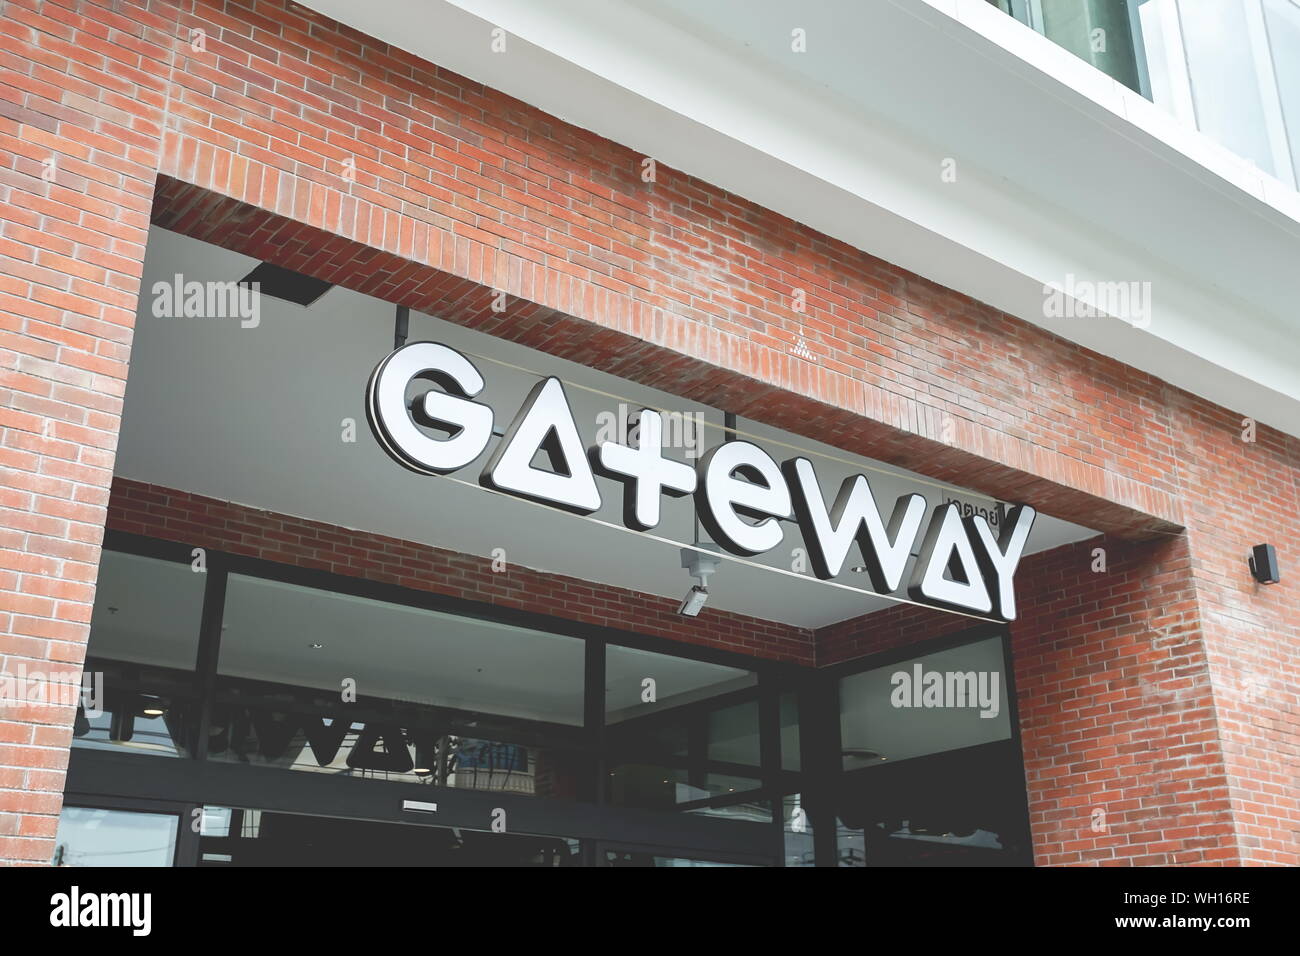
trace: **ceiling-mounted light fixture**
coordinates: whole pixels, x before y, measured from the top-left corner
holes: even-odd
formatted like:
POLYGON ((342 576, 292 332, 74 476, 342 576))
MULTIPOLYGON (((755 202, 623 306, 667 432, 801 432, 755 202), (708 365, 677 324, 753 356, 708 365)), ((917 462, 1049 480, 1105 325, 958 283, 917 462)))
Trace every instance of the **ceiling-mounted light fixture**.
POLYGON ((332 288, 333 284, 266 262, 262 262, 237 284, 254 286, 260 293, 305 307, 313 304, 323 295, 332 288))
POLYGON ((414 765, 411 772, 419 777, 429 777, 433 775, 438 764, 439 749, 437 736, 426 731, 417 731, 412 734, 408 741, 414 745, 415 755, 414 765))

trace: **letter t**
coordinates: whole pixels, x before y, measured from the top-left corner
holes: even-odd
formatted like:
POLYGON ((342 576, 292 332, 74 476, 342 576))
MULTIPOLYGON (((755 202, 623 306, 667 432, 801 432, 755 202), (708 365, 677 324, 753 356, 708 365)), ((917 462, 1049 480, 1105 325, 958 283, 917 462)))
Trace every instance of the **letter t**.
POLYGON ((676 497, 693 493, 697 483, 696 470, 687 464, 663 457, 662 437, 663 425, 660 413, 651 409, 641 409, 639 417, 638 448, 602 440, 589 454, 594 468, 606 475, 624 483, 624 523, 635 529, 645 531, 654 528, 660 521, 660 496, 666 494, 676 497))

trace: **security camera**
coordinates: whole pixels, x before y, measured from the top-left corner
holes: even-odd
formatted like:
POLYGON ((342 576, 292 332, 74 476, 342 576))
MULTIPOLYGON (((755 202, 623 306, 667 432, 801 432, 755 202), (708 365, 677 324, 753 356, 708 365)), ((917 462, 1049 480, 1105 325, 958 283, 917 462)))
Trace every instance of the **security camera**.
POLYGON ((678 610, 679 615, 694 617, 698 616, 708 599, 708 579, 717 569, 721 562, 716 553, 716 545, 706 544, 680 549, 681 565, 699 583, 692 587, 683 600, 678 610))
POLYGON ((701 585, 694 585, 687 594, 678 609, 678 614, 686 616, 698 616, 708 599, 708 589, 701 585))

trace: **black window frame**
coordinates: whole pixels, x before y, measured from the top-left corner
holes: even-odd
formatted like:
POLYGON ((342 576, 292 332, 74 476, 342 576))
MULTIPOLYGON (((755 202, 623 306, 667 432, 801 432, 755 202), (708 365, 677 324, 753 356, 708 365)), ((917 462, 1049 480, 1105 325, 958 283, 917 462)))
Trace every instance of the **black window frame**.
POLYGON ((1001 746, 1014 753, 1021 786, 1015 790, 1019 802, 1015 808, 1017 819, 1023 821, 1023 829, 1017 834, 1031 856, 1025 865, 1032 865, 1032 840, 1028 800, 1028 783, 1025 772, 1011 634, 1009 625, 989 622, 929 639, 902 645, 822 668, 819 673, 826 682, 818 699, 821 706, 813 730, 801 720, 801 747, 812 747, 814 767, 811 779, 813 799, 809 814, 814 830, 814 842, 817 865, 838 866, 837 830, 837 804, 839 788, 871 772, 871 768, 843 771, 839 692, 841 679, 855 674, 921 658, 934 653, 998 638, 1009 711, 1010 736, 1006 740, 909 758, 907 762, 932 760, 952 753, 1001 746))
POLYGON ((117 811, 176 817, 176 833, 171 866, 184 866, 186 860, 198 853, 199 832, 192 825, 201 809, 198 805, 169 799, 115 797, 101 793, 82 793, 65 789, 60 814, 67 809, 83 809, 117 811))
MULTIPOLYGON (((205 582, 193 679, 199 713, 186 755, 165 758, 72 746, 67 790, 81 801, 164 802, 189 808, 216 805, 439 826, 485 827, 476 815, 487 803, 507 809, 513 832, 576 837, 587 843, 664 846, 665 851, 694 847, 695 854, 780 863, 780 795, 799 774, 780 768, 778 695, 792 690, 801 694, 816 672, 811 668, 609 627, 412 588, 398 584, 228 552, 194 544, 111 529, 104 535, 103 550, 191 565, 202 550, 205 582), (301 773, 208 760, 207 746, 217 692, 219 652, 228 578, 236 574, 584 640, 583 723, 578 729, 591 762, 591 775, 575 804, 495 791, 442 788, 376 780, 297 780, 301 773), (743 669, 757 675, 757 686, 724 694, 726 700, 755 698, 759 703, 761 753, 760 788, 683 806, 669 812, 610 806, 604 783, 608 772, 603 665, 610 645, 743 669), (718 807, 765 800, 772 804, 771 825, 714 818, 686 812, 703 806, 718 807), (441 812, 433 819, 398 810, 404 799, 436 800, 441 812), (765 834, 755 834, 754 826, 766 826, 765 834)), ((197 839, 178 839, 177 866, 197 864, 197 839)))
MULTIPOLYGON (((506 808, 513 832, 581 839, 586 860, 600 862, 600 847, 629 846, 676 855, 783 865, 784 853, 783 798, 798 792, 813 828, 816 866, 837 866, 835 800, 844 772, 840 762, 839 682, 845 676, 997 636, 1001 640, 1013 746, 1023 775, 1024 765, 1009 627, 990 623, 822 667, 754 657, 706 646, 343 574, 112 529, 105 536, 102 549, 190 565, 201 548, 206 574, 193 681, 200 710, 188 756, 165 757, 73 747, 68 774, 69 805, 172 806, 192 810, 208 805, 446 827, 485 828, 485 806, 506 808), (584 640, 584 720, 578 730, 591 765, 584 791, 572 802, 501 792, 410 785, 404 782, 344 779, 208 760, 207 744, 217 692, 217 672, 227 584, 230 573, 529 629, 584 640), (760 787, 731 795, 681 805, 673 810, 646 810, 609 804, 606 787, 609 764, 604 688, 606 655, 611 645, 743 669, 757 674, 757 686, 728 692, 698 705, 711 710, 720 702, 758 700, 760 728, 760 787), (798 706, 800 770, 785 770, 781 754, 780 699, 793 692, 798 706), (765 801, 771 806, 771 825, 709 817, 689 811, 765 801), (407 799, 437 800, 438 815, 414 814, 400 809, 407 799)), ((190 839, 182 819, 176 866, 198 864, 198 833, 190 839)), ((1023 786, 1020 791, 1028 841, 1028 794, 1023 786)))

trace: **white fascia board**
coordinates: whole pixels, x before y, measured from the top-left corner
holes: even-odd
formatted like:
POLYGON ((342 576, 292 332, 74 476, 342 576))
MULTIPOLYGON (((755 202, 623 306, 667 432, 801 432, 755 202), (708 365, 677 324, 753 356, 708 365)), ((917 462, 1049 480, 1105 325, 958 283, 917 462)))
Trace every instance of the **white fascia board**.
MULTIPOLYGON (((347 0, 312 0, 308 5, 348 25, 788 216, 847 243, 1266 424, 1300 436, 1300 339, 1285 324, 1232 296, 1230 283, 1201 282, 1112 233, 1105 233, 967 164, 955 183, 937 186, 942 154, 896 129, 867 124, 833 97, 812 95, 806 85, 730 53, 634 6, 616 2, 497 0, 380 0, 360 6, 347 0), (1043 314, 1044 283, 1062 283, 1067 275, 1089 280, 1135 280, 1152 282, 1152 325, 1141 332, 1116 319, 1050 319, 1043 314), (498 25, 509 34, 506 54, 490 52, 491 29, 498 25)), ((1072 57, 1070 67, 1117 122, 1133 107, 1108 78, 1072 57)), ((1208 188, 1232 188, 1204 170, 1208 188)), ((1116 149, 1134 148, 1131 135, 1116 138, 1116 149)), ((989 8, 1014 28, 1023 26, 989 8)), ((965 29, 954 19, 945 29, 965 29)))
MULTIPOLYGON (((1295 196, 1294 191, 1194 129, 1182 125, 1146 99, 984 0, 889 0, 896 5, 915 9, 916 3, 922 3, 1033 68, 1045 79, 1055 80, 1118 117, 1128 120, 1161 144, 1207 170, 1291 220, 1300 221, 1292 203, 1274 204, 1266 184, 1270 183, 1295 196)), ((933 26, 937 21, 932 17, 927 19, 933 26)))

